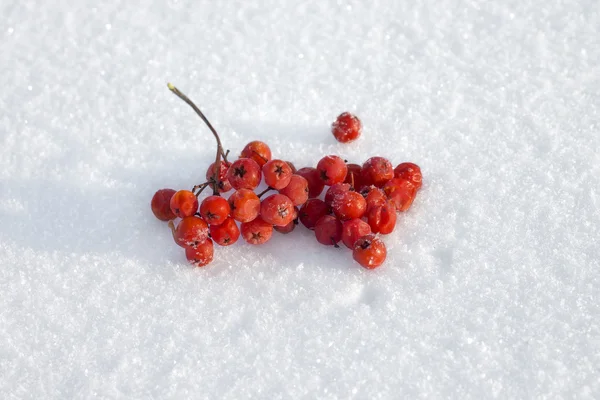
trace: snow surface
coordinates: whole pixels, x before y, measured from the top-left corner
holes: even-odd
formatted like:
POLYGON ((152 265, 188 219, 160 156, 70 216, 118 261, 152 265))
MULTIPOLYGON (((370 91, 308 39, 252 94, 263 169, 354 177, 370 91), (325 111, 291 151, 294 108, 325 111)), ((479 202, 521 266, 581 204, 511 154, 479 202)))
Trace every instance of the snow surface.
POLYGON ((58 1, 4 0, 0 7, 0 397, 8 399, 129 398, 285 399, 494 398, 599 398, 600 392, 600 9, 597 0, 462 2, 457 0, 287 1, 58 1), (421 165, 425 184, 412 208, 400 216, 398 230, 386 238, 389 259, 381 269, 367 272, 354 263, 348 251, 320 246, 304 228, 257 248, 244 244, 217 249, 216 259, 207 269, 190 268, 165 225, 153 218, 148 202, 159 187, 186 188, 200 182, 215 153, 212 136, 190 109, 166 89, 169 80, 198 102, 234 154, 253 138, 268 141, 276 157, 292 160, 298 167, 314 165, 323 154, 339 154, 356 163, 376 154, 421 165), (328 126, 344 110, 356 112, 366 126, 362 139, 350 145, 336 143, 328 126))

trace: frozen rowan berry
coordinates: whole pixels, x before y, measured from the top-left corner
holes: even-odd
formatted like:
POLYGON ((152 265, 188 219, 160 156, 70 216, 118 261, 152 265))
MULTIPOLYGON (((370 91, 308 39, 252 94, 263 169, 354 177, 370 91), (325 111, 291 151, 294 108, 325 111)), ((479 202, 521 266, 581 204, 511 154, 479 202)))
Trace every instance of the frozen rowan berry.
POLYGON ((380 189, 374 186, 369 186, 363 188, 360 193, 365 198, 367 205, 367 210, 372 207, 381 205, 385 204, 388 200, 386 194, 380 189))
POLYGON ((222 246, 228 246, 236 242, 240 235, 240 231, 233 218, 229 217, 222 224, 218 225, 210 225, 209 229, 211 238, 218 244, 222 246))
POLYGON ((360 120, 355 116, 347 112, 344 112, 338 116, 336 120, 332 125, 332 132, 334 136, 339 142, 343 143, 347 143, 356 140, 360 136, 362 129, 362 125, 360 120))
POLYGON ((319 173, 316 168, 309 167, 305 167, 298 170, 295 174, 302 176, 306 179, 308 183, 309 193, 309 198, 314 198, 320 195, 324 188, 324 184, 320 177, 319 173))
POLYGON ((412 182, 405 179, 394 178, 384 185, 383 190, 388 198, 394 205, 397 211, 406 211, 411 206, 416 194, 416 189, 412 182))
POLYGON ((324 156, 318 163, 317 168, 320 178, 324 184, 330 186, 334 184, 343 182, 346 176, 347 172, 347 168, 345 163, 343 159, 338 156, 334 155, 324 156))
POLYGON ((290 181, 287 186, 279 190, 279 194, 280 193, 288 197, 292 202, 295 206, 299 206, 305 203, 308 199, 308 192, 309 194, 308 184, 307 180, 303 176, 293 174, 291 177, 290 181))
POLYGON ((422 185, 422 175, 421 170, 419 166, 413 163, 406 162, 398 165, 394 170, 394 177, 401 179, 406 179, 415 185, 416 190, 420 189, 422 185))
POLYGON ((261 201, 261 209, 260 214, 263 220, 273 225, 284 226, 294 219, 294 206, 291 200, 287 196, 280 194, 272 194, 261 201))
POLYGON ((367 217, 367 221, 373 233, 390 234, 394 229, 396 224, 397 218, 395 206, 390 200, 381 205, 376 205, 369 208, 366 215, 367 217))
POLYGON ((371 229, 368 223, 360 219, 353 219, 342 222, 342 241, 346 247, 353 250, 354 243, 361 237, 371 233, 371 229))
POLYGON ((373 234, 369 234, 358 239, 355 243, 353 249, 353 257, 363 268, 372 269, 379 267, 386 260, 387 251, 384 242, 373 234))
POLYGON ((288 161, 286 161, 286 162, 290 168, 293 174, 296 174, 297 170, 295 166, 292 162, 288 161))
POLYGON ((212 240, 208 237, 206 240, 195 247, 187 247, 185 250, 185 254, 188 261, 193 265, 197 267, 201 267, 205 266, 210 263, 213 259, 214 253, 214 248, 212 240))
POLYGON ((274 226, 274 230, 275 230, 280 233, 285 234, 292 232, 295 228, 298 223, 298 210, 296 206, 294 209, 294 219, 284 226, 274 226))
MULTIPOLYGON (((227 172, 232 163, 226 162, 224 160, 220 162, 219 185, 218 189, 219 193, 223 193, 227 192, 232 189, 232 187, 227 177, 227 172)), ((209 187, 213 188, 215 179, 214 177, 215 167, 215 163, 211 163, 206 173, 206 178, 209 183, 209 187)))
POLYGON ((227 172, 227 178, 234 189, 255 189, 259 184, 261 180, 261 167, 252 158, 241 158, 232 163, 227 172))
POLYGON ((325 215, 318 220, 315 226, 315 235, 318 242, 325 245, 333 245, 337 246, 337 243, 341 240, 342 236, 342 225, 340 221, 335 217, 330 215, 325 215))
POLYGON ((394 177, 394 172, 392 164, 386 158, 380 157, 370 157, 363 165, 361 171, 362 179, 365 185, 374 185, 381 188, 385 183, 394 177))
POLYGON ((213 195, 205 198, 202 202, 200 206, 200 213, 204 220, 210 225, 218 225, 224 222, 228 217, 230 213, 230 206, 226 199, 222 197, 213 195))
POLYGON ((256 245, 265 243, 271 238, 273 231, 273 225, 266 222, 259 216, 253 220, 249 222, 242 223, 240 227, 241 232, 242 236, 247 243, 256 245))
POLYGON ((188 190, 180 190, 172 195, 170 202, 170 207, 172 212, 178 217, 182 218, 193 215, 197 212, 198 208, 198 200, 194 193, 188 190))
POLYGON ((151 202, 151 207, 152 211, 156 218, 162 221, 168 221, 176 218, 176 216, 173 212, 170 207, 170 201, 172 197, 176 192, 175 190, 171 189, 159 189, 153 196, 151 202))
POLYGON ((365 185, 364 185, 361 173, 362 168, 360 165, 351 163, 347 165, 347 174, 344 183, 350 184, 356 191, 360 191, 365 185))
POLYGON ((281 189, 287 186, 291 178, 292 174, 291 168, 289 166, 285 161, 275 159, 269 161, 262 166, 262 172, 264 179, 265 183, 270 187, 277 190, 281 189))
POLYGON ((271 151, 268 145, 261 141, 252 141, 245 146, 241 153, 240 158, 250 158, 254 160, 261 167, 271 159, 271 151))
POLYGON ((337 218, 342 221, 351 219, 360 218, 365 214, 367 205, 366 201, 362 195, 354 191, 347 191, 335 197, 334 198, 331 205, 333 211, 337 218))
POLYGON ((173 235, 176 243, 182 247, 193 247, 205 241, 208 237, 209 231, 207 223, 202 218, 194 216, 189 216, 182 219, 174 230, 173 235))
POLYGON ((250 189, 239 189, 230 196, 228 200, 231 210, 231 216, 236 220, 240 222, 248 222, 256 218, 260 212, 260 200, 256 194, 250 189))
POLYGON ((323 201, 319 199, 314 198, 312 199, 308 199, 306 203, 300 208, 299 213, 299 220, 306 228, 310 229, 314 229, 316 222, 322 217, 328 214, 329 208, 323 201))
POLYGON ((324 198, 325 204, 330 207, 331 207, 334 199, 338 196, 351 190, 350 184, 344 183, 336 183, 328 188, 324 198))

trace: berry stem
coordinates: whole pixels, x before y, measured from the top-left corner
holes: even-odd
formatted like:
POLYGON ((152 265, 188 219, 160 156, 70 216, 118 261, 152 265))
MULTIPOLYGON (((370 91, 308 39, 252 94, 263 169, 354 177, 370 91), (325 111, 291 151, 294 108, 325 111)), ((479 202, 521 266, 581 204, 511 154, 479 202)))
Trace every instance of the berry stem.
POLYGON ((211 124, 199 108, 184 94, 172 84, 168 83, 167 85, 170 90, 182 100, 190 106, 197 114, 209 128, 213 134, 217 142, 217 148, 215 165, 214 172, 214 178, 216 183, 213 187, 213 195, 219 195, 220 177, 220 172, 221 156, 226 161, 226 154, 223 149, 219 135, 211 124))
POLYGON ((202 192, 205 188, 209 186, 210 182, 204 182, 206 183, 196 185, 193 187, 191 191, 195 194, 196 197, 198 197, 202 192), (199 191, 196 193, 194 193, 197 189, 199 191))
POLYGON ((259 198, 260 198, 269 191, 274 189, 270 187, 268 187, 256 196, 259 198))

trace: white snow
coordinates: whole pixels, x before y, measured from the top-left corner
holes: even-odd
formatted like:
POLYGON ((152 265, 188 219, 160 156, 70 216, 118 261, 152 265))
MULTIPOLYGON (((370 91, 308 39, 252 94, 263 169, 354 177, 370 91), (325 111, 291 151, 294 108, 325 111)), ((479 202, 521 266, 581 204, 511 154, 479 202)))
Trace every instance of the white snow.
POLYGON ((522 398, 598 398, 600 391, 600 13, 596 0, 469 2, 455 0, 291 1, 61 1, 5 0, 0 5, 0 395, 5 399, 131 398, 259 399, 522 398), (411 209, 399 217, 397 231, 385 238, 389 250, 385 266, 371 272, 359 268, 345 248, 318 246, 311 233, 303 228, 258 247, 242 244, 216 249, 215 262, 203 269, 189 267, 165 224, 153 218, 149 204, 154 191, 163 187, 188 188, 201 181, 214 156, 214 140, 199 118, 166 88, 169 80, 198 103, 235 155, 252 139, 266 140, 276 157, 293 161, 297 167, 314 166, 321 156, 334 153, 359 164, 374 154, 421 165, 425 183, 411 209), (329 132, 329 125, 342 110, 356 113, 363 120, 364 134, 355 144, 338 144, 329 132))

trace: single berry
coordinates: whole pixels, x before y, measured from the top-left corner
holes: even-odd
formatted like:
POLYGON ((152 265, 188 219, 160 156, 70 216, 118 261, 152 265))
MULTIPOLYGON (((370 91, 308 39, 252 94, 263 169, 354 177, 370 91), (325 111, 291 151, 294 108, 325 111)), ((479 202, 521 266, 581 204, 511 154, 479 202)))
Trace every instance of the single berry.
POLYGON ((273 225, 282 226, 286 225, 295 218, 294 213, 294 206, 291 200, 287 196, 280 194, 272 194, 261 201, 261 208, 260 215, 264 221, 273 225))
POLYGON ((379 267, 386 260, 387 251, 384 242, 373 234, 369 234, 360 238, 355 242, 353 250, 353 259, 359 263, 363 268, 372 269, 379 267))
POLYGON ((342 223, 342 241, 347 248, 353 249, 354 244, 359 238, 371 233, 371 229, 368 223, 360 219, 352 219, 346 221, 342 223))
POLYGON ((344 183, 350 184, 356 191, 360 191, 365 185, 364 185, 361 173, 362 168, 360 165, 351 163, 347 165, 347 174, 344 183))
POLYGON ((297 170, 295 166, 292 162, 288 161, 286 161, 286 162, 292 171, 293 174, 296 174, 297 170))
MULTIPOLYGON (((220 163, 219 185, 218 189, 219 193, 223 193, 227 192, 232 189, 231 184, 227 178, 227 174, 228 170, 231 165, 231 163, 222 160, 220 163)), ((206 174, 206 178, 209 183, 210 181, 209 187, 213 188, 215 180, 214 178, 215 164, 216 163, 212 163, 207 170, 206 174)))
POLYGON ((208 237, 209 231, 207 223, 202 218, 194 216, 189 216, 182 219, 181 220, 173 232, 173 236, 177 244, 182 247, 194 247, 205 241, 208 237))
POLYGON ((292 171, 289 165, 284 161, 275 159, 269 161, 262 166, 262 172, 264 179, 265 183, 270 187, 277 190, 281 189, 287 186, 290 181, 292 175, 292 171))
POLYGON ((271 238, 273 231, 273 225, 266 222, 259 216, 253 220, 249 222, 242 223, 240 227, 241 232, 242 236, 247 243, 256 245, 265 243, 271 238))
POLYGON ((340 221, 335 217, 330 215, 325 215, 318 220, 315 226, 315 235, 318 242, 325 245, 332 245, 337 246, 337 243, 341 240, 342 236, 342 225, 340 221))
POLYGON ((261 167, 271 159, 271 151, 268 145, 261 141, 252 141, 245 146, 241 153, 240 158, 250 158, 254 160, 261 167))
POLYGON ((394 229, 396 224, 397 218, 395 206, 391 201, 388 201, 382 205, 378 205, 370 207, 367 212, 367 221, 373 233, 390 234, 394 229))
POLYGON ((300 206, 305 203, 308 199, 309 192, 307 180, 303 177, 295 174, 291 176, 290 181, 287 186, 279 190, 279 193, 284 195, 288 197, 292 202, 296 206, 300 206))
POLYGON ((240 235, 240 231, 238 227, 233 218, 227 218, 222 224, 218 225, 211 225, 209 229, 211 237, 216 243, 222 246, 228 246, 236 242, 240 235))
POLYGON ((153 196, 151 202, 151 207, 152 211, 156 218, 162 221, 168 221, 176 218, 176 216, 173 212, 170 207, 170 201, 172 197, 176 192, 175 190, 171 189, 159 189, 153 196))
POLYGON ((294 219, 284 226, 274 226, 274 230, 275 230, 280 233, 285 234, 292 232, 295 228, 298 223, 298 215, 299 211, 298 211, 297 207, 295 207, 294 214, 294 219))
POLYGON ((230 205, 225 198, 218 196, 214 195, 205 198, 202 202, 200 206, 200 213, 204 220, 210 225, 219 225, 225 221, 228 217, 230 213, 230 205))
POLYGON ((197 267, 201 267, 205 266, 210 263, 213 259, 214 253, 214 248, 212 240, 208 237, 205 241, 195 247, 187 247, 185 250, 185 254, 188 261, 193 265, 197 267))
POLYGON ((362 129, 362 125, 360 120, 355 116, 347 112, 344 112, 338 116, 336 120, 332 125, 332 132, 334 136, 339 142, 343 143, 347 143, 356 140, 360 136, 362 129))
POLYGON ((309 194, 309 198, 314 198, 320 195, 324 188, 324 184, 320 177, 319 173, 316 168, 309 167, 305 167, 298 170, 296 174, 301 176, 305 178, 308 182, 309 194))
POLYGON ((261 167, 252 158, 241 158, 232 163, 227 172, 227 178, 232 186, 235 190, 244 188, 253 190, 259 185, 261 178, 261 167))
POLYGON ((231 210, 231 216, 236 220, 240 222, 249 222, 256 218, 260 212, 260 200, 256 194, 250 189, 239 189, 230 196, 228 200, 231 210))
POLYGON ((306 203, 300 208, 299 213, 299 220, 306 228, 310 229, 314 229, 317 221, 322 217, 328 214, 329 208, 323 201, 319 199, 314 198, 312 199, 308 199, 306 203))
POLYGON ((369 186, 363 188, 360 192, 365 199, 367 204, 367 209, 368 211, 371 207, 378 206, 385 204, 388 200, 386 194, 380 189, 374 186, 369 186))
POLYGON ((178 217, 183 218, 194 215, 198 210, 198 200, 194 193, 188 190, 181 190, 174 193, 170 201, 170 207, 172 212, 178 217))
POLYGON ((381 187, 388 181, 394 177, 394 172, 392 164, 386 158, 380 157, 370 157, 363 165, 361 171, 362 179, 365 185, 374 185, 377 187, 381 187))
POLYGON ((361 194, 354 191, 347 191, 335 197, 332 202, 332 210, 339 220, 343 220, 341 221, 352 219, 361 218, 366 211, 367 205, 365 198, 361 194))
POLYGON ((346 176, 347 172, 347 168, 345 163, 343 159, 337 156, 333 155, 329 155, 322 158, 318 163, 316 168, 319 174, 320 178, 324 184, 330 186, 334 184, 343 182, 346 176))
POLYGON ((416 190, 420 189, 422 185, 422 175, 421 170, 419 166, 413 163, 406 162, 398 165, 394 170, 394 177, 401 179, 407 179, 415 185, 416 190))
POLYGON ((344 193, 348 192, 351 188, 350 184, 344 183, 336 183, 328 188, 324 198, 325 204, 330 207, 331 207, 334 199, 344 193))
POLYGON ((385 184, 383 190, 388 198, 394 205, 397 211, 406 211, 411 205, 416 195, 416 189, 412 182, 405 179, 394 178, 385 184))

